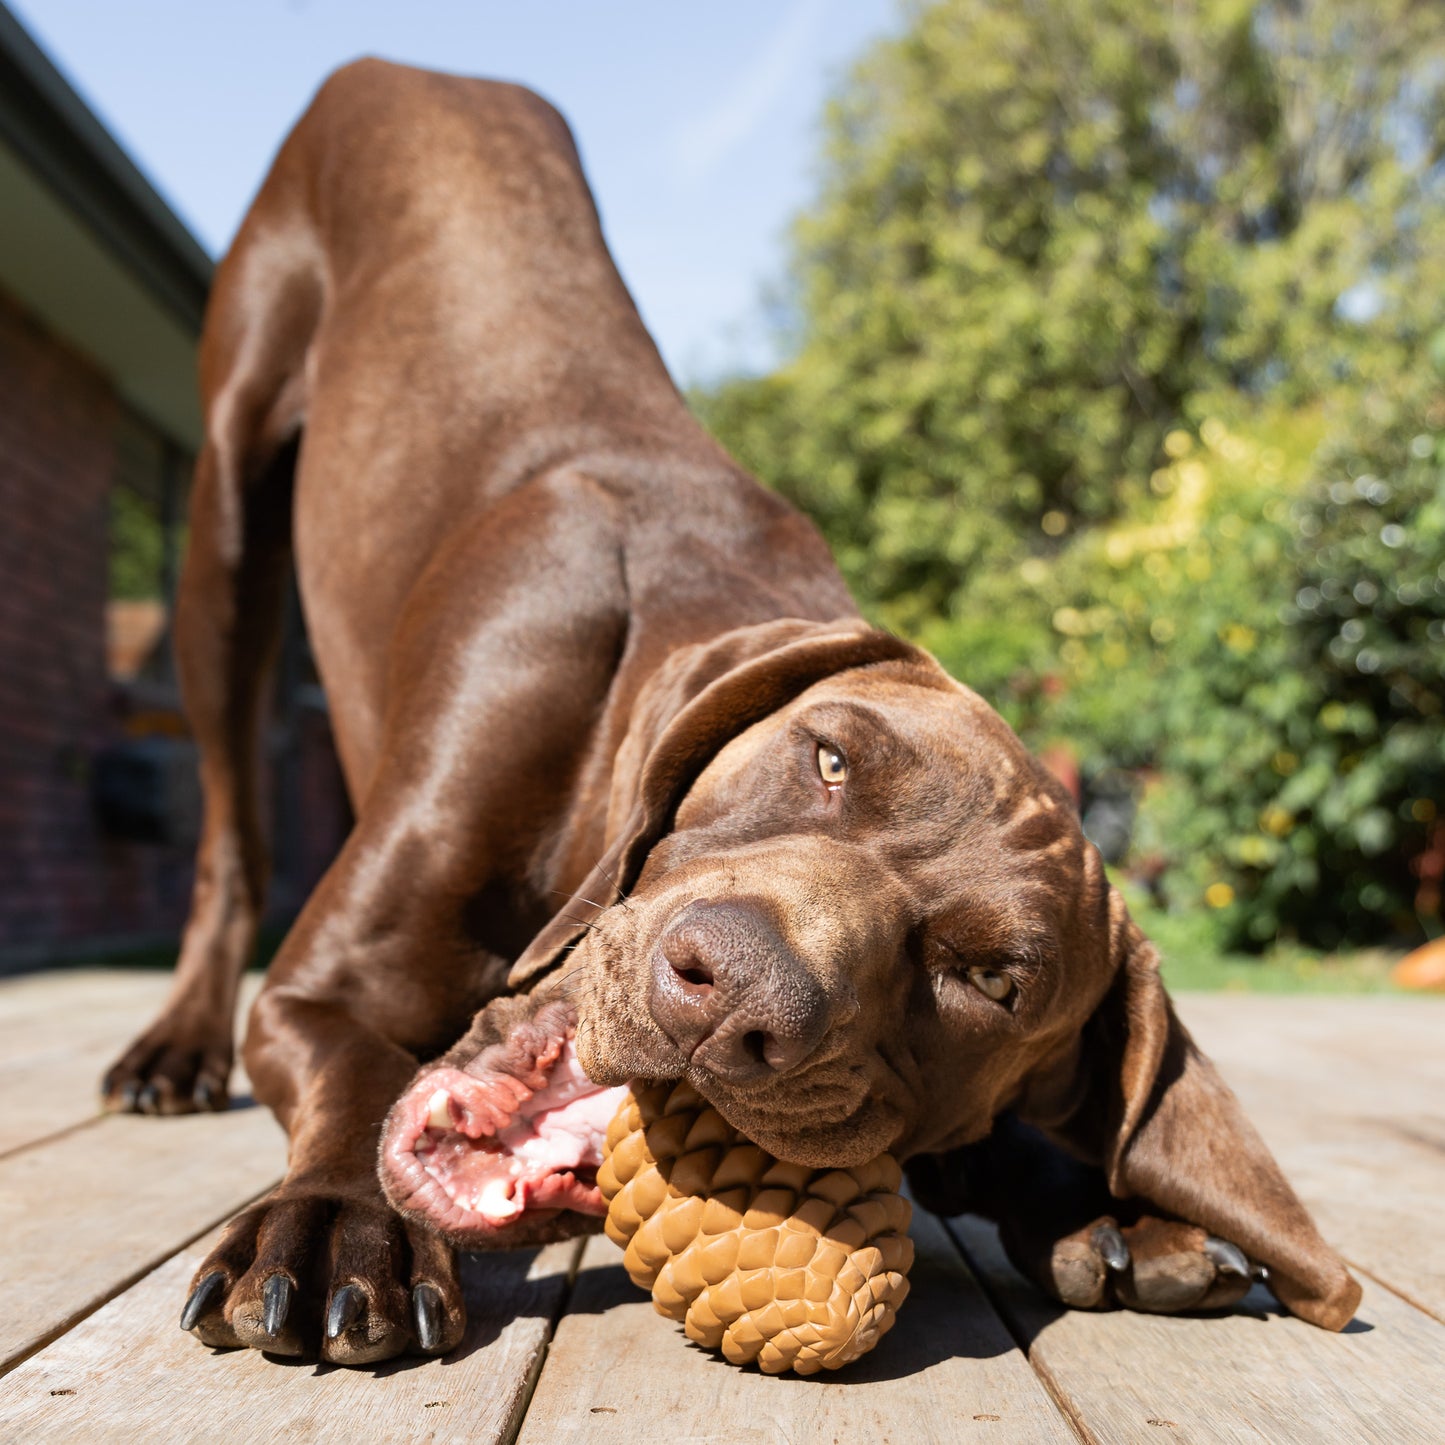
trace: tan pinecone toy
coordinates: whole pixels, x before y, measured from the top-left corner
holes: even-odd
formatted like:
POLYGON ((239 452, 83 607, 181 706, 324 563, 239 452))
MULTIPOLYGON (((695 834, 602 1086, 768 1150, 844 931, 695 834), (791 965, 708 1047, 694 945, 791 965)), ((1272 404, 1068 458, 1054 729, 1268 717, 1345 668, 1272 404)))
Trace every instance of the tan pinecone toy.
POLYGON ((609 1209, 604 1229, 625 1251, 624 1263, 634 1283, 651 1290, 656 1310, 684 1324, 686 1336, 740 1364, 755 1362, 767 1374, 841 1368, 870 1350, 889 1329, 906 1295, 914 1248, 907 1234, 912 1206, 899 1192, 902 1170, 889 1154, 853 1169, 821 1170, 780 1162, 742 1137, 687 1084, 666 1083, 633 1090, 609 1126, 598 1182, 609 1209))

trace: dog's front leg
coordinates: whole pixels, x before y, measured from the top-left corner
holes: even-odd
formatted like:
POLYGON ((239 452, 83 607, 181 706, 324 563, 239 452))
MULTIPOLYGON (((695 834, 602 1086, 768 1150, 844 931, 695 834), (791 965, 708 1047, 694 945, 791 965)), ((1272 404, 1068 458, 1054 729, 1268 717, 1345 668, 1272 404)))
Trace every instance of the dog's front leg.
POLYGON ((999 1224, 1000 1241, 1014 1266, 1050 1296, 1075 1309, 1106 1309, 1118 1307, 1154 1313, 1231 1307, 1247 1294, 1252 1282, 1251 1264, 1235 1245, 1187 1222, 1162 1216, 1142 1199, 1120 1200, 1111 1196, 1102 1170, 1070 1156, 1040 1133, 1005 1113, 985 1140, 941 1155, 916 1156, 907 1165, 910 1186, 921 1205, 944 1215, 975 1213, 999 1224))
POLYGON ((365 872, 354 855, 368 853, 364 837, 343 856, 291 934, 255 1007, 243 1054, 258 1098, 272 1108, 290 1135, 289 1169, 280 1187, 235 1218, 195 1276, 181 1323, 205 1342, 360 1365, 410 1351, 443 1353, 459 1341, 466 1320, 453 1251, 434 1234, 398 1217, 381 1195, 375 1166, 379 1125, 419 1062, 464 1016, 455 994, 470 976, 475 990, 484 986, 473 961, 448 956, 447 944, 424 926, 427 896, 382 918, 383 898, 366 895, 365 872), (444 984, 437 965, 451 964, 444 984))
POLYGON ((504 986, 505 959, 480 947, 480 937, 496 938, 498 951, 551 910, 551 889, 574 887, 577 879, 545 862, 572 827, 590 837, 582 806, 571 824, 573 787, 612 680, 625 617, 615 549, 600 546, 595 491, 584 479, 534 481, 436 562, 398 623, 392 651, 394 706, 355 830, 288 937, 254 1009, 243 1056, 258 1098, 271 1107, 292 1138, 288 1174, 276 1191, 235 1220, 196 1276, 181 1322, 206 1342, 361 1364, 408 1351, 443 1352, 457 1344, 465 1322, 452 1249, 414 1219, 404 1220, 385 1202, 376 1173, 382 1121, 423 1060, 436 1057, 463 1034, 477 1009, 504 986))

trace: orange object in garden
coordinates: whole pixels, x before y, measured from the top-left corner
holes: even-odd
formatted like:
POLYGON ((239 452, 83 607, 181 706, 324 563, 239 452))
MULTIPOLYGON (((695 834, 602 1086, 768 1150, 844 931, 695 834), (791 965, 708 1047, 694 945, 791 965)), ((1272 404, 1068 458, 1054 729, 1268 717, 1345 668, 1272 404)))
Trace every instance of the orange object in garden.
POLYGON ((741 1136, 686 1083, 635 1087, 608 1130, 598 1184, 609 1206, 605 1232, 626 1251, 623 1261, 634 1283, 651 1291, 657 1311, 684 1324, 686 1336, 739 1364, 756 1363, 763 1372, 808 1374, 845 1365, 869 1351, 890 1327, 907 1292, 913 1248, 907 1232, 912 1206, 900 1193, 901 1169, 889 1154, 853 1169, 824 1170, 779 1161, 741 1136))
POLYGON ((1440 937, 1429 942, 1405 956, 1391 971, 1391 979, 1398 987, 1424 991, 1445 991, 1445 937, 1440 937))

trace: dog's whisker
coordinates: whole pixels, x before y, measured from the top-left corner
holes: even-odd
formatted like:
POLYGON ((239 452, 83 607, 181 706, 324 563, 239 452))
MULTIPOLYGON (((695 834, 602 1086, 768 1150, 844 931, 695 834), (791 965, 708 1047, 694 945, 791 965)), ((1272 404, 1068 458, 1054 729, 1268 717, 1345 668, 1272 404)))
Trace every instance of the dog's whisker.
POLYGON ((611 873, 605 867, 600 857, 594 866, 612 886, 617 895, 617 902, 626 912, 630 912, 627 903, 630 896, 622 887, 611 873))
POLYGON ((585 903, 601 910, 606 906, 582 895, 564 890, 552 888, 545 890, 550 894, 570 899, 575 899, 580 902, 585 903))
POLYGON ((567 913, 559 913, 558 916, 570 922, 589 930, 595 929, 598 926, 593 922, 579 918, 574 915, 567 913))
POLYGON ((585 969, 583 965, 578 965, 569 969, 553 981, 549 987, 549 992, 566 999, 570 1002, 575 996, 574 983, 580 983, 585 969))

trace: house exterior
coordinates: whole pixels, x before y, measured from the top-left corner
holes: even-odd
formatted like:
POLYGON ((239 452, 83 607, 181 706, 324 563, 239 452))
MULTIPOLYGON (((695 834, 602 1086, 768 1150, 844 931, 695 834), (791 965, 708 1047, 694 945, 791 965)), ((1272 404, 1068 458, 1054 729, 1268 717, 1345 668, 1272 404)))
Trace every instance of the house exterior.
MULTIPOLYGON (((190 468, 202 435, 195 377, 197 343, 212 272, 211 260, 11 14, 0 4, 0 971, 173 942, 185 918, 199 808, 193 750, 179 702, 169 650, 169 624, 190 468)), ((275 714, 266 732, 277 878, 273 893, 278 918, 294 910, 343 838, 347 814, 321 698, 297 623, 285 644, 275 714)))

